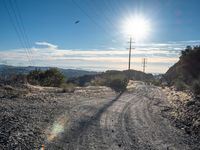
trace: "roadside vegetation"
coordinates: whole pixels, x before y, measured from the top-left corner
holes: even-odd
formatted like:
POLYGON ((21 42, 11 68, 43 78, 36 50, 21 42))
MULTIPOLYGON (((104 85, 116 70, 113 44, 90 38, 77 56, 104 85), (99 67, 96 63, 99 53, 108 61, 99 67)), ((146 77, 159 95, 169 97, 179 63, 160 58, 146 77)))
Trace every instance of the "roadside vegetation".
POLYGON ((122 92, 126 90, 126 87, 128 83, 128 80, 127 76, 124 72, 120 71, 107 71, 105 72, 100 74, 94 75, 87 75, 77 78, 70 79, 66 82, 75 84, 79 86, 87 86, 89 85, 94 86, 105 86, 109 87, 116 92, 122 92))
POLYGON ((108 81, 108 85, 106 85, 112 89, 117 92, 121 92, 125 91, 128 83, 128 80, 127 79, 119 78, 114 78, 116 79, 111 79, 109 83, 108 81))
POLYGON ((51 68, 45 71, 39 70, 34 70, 30 72, 27 76, 27 79, 28 83, 33 84, 31 85, 36 85, 52 87, 57 87, 62 88, 62 91, 60 92, 74 92, 75 88, 75 84, 69 83, 67 85, 66 80, 66 78, 62 72, 56 68, 51 68))
POLYGON ((27 75, 27 79, 30 84, 37 85, 46 86, 59 87, 65 82, 65 78, 63 74, 57 69, 56 68, 52 68, 45 71, 37 70, 32 71, 27 75))
POLYGON ((97 74, 89 75, 83 75, 83 76, 67 78, 63 71, 58 68, 49 68, 46 70, 36 69, 29 72, 28 74, 24 75, 13 75, 12 80, 12 81, 17 82, 19 81, 17 80, 22 80, 23 83, 28 83, 32 85, 37 85, 47 87, 55 87, 62 88, 62 92, 74 92, 76 87, 78 86, 82 87, 87 86, 105 86, 109 87, 116 92, 122 92, 126 90, 126 87, 128 83, 128 78, 132 80, 141 80, 146 82, 150 82, 155 79, 154 78, 152 74, 147 74, 140 71, 132 70, 128 71, 128 70, 121 71, 111 70, 97 74))
POLYGON ((187 46, 181 53, 181 55, 179 61, 173 66, 168 70, 164 76, 164 80, 167 81, 168 85, 170 86, 174 86, 177 91, 175 95, 171 94, 175 96, 171 96, 170 100, 173 104, 174 108, 172 112, 173 122, 177 122, 175 123, 181 128, 185 129, 185 131, 189 134, 191 134, 197 136, 200 140, 200 46, 196 46, 192 47, 191 46, 187 46), (182 97, 177 94, 178 93, 182 93, 181 95, 185 95, 183 93, 188 93, 186 94, 191 96, 190 97, 184 100, 184 96, 182 97))
POLYGON ((196 98, 200 98, 200 79, 195 81, 194 81, 192 86, 192 90, 196 98))
POLYGON ((128 78, 135 80, 150 81, 154 79, 153 75, 151 74, 146 74, 140 71, 130 70, 129 72, 128 70, 122 71, 110 70, 108 71, 94 75, 87 75, 76 78, 72 78, 67 81, 67 83, 72 83, 79 86, 86 86, 90 85, 95 86, 105 86, 109 87, 115 91, 118 92, 122 92, 126 90, 126 87, 128 83, 128 78))
POLYGON ((113 75, 108 75, 103 78, 95 78, 92 82, 93 85, 98 85, 110 87, 112 89, 116 92, 121 92, 125 91, 128 83, 128 79, 127 76, 118 74, 111 74, 113 75))
POLYGON ((109 87, 115 91, 118 92, 122 92, 126 90, 126 87, 128 82, 127 78, 125 74, 115 74, 115 72, 109 72, 104 74, 104 76, 88 75, 82 76, 78 78, 74 78, 74 82, 68 81, 66 81, 66 79, 62 73, 57 69, 56 68, 52 68, 45 71, 37 70, 31 71, 27 76, 27 80, 29 84, 36 85, 45 86, 58 87, 62 88, 62 92, 74 92, 75 88, 75 86, 86 86, 90 85, 97 86, 105 86, 109 87))
POLYGON ((70 92, 71 93, 75 91, 75 89, 76 85, 71 83, 66 84, 68 83, 64 83, 61 85, 62 91, 61 92, 65 93, 66 92, 70 92))

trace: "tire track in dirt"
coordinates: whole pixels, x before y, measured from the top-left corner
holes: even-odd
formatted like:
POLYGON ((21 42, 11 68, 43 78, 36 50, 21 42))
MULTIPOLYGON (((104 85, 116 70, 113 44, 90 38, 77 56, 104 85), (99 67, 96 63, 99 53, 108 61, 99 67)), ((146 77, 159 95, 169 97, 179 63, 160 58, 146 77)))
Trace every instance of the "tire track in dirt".
POLYGON ((130 145, 133 145, 131 139, 127 136, 126 131, 124 127, 124 113, 125 111, 131 103, 133 98, 133 97, 130 98, 128 94, 125 94, 117 100, 104 114, 103 112, 100 122, 100 127, 102 130, 102 135, 104 135, 105 142, 106 140, 108 145, 109 149, 124 149, 124 147, 133 147, 130 145))
POLYGON ((130 131, 134 132, 133 133, 129 135, 136 134, 139 140, 141 145, 139 149, 173 149, 190 149, 188 145, 185 142, 185 137, 183 133, 184 132, 179 131, 173 127, 171 125, 168 120, 162 117, 160 113, 160 107, 155 105, 155 100, 161 96, 160 92, 156 89, 150 87, 149 89, 148 87, 148 92, 152 96, 156 96, 156 97, 157 98, 152 97, 149 97, 149 95, 140 95, 140 101, 139 101, 131 108, 127 112, 127 118, 126 123, 127 121, 127 127, 133 126, 135 128, 130 128, 130 131))
POLYGON ((177 150, 182 149, 187 150, 192 149, 189 139, 183 132, 173 127, 167 119, 162 117, 161 112, 161 106, 165 107, 166 106, 164 101, 165 97, 163 93, 157 87, 146 85, 141 82, 137 82, 135 88, 132 92, 126 92, 114 99, 102 104, 102 107, 95 108, 91 107, 85 107, 85 104, 79 105, 80 112, 84 113, 83 117, 77 120, 75 119, 71 126, 72 128, 67 130, 57 142, 55 145, 49 145, 49 148, 54 150, 58 149, 73 150, 103 150, 107 149, 112 150, 130 150, 134 149, 149 150, 177 150))
MULTIPOLYGON (((78 119, 74 119, 71 124, 70 127, 71 128, 66 129, 64 133, 54 142, 50 143, 47 144, 47 148, 50 149, 54 150, 61 149, 71 150, 80 149, 87 149, 87 146, 88 142, 84 142, 87 140, 87 136, 91 133, 92 133, 90 127, 91 129, 93 125, 96 126, 95 123, 97 123, 102 113, 116 101, 121 95, 120 93, 115 99, 111 100, 109 100, 109 102, 101 104, 102 105, 104 105, 98 109, 92 109, 95 110, 89 113, 91 114, 85 115, 87 114, 82 114, 82 117, 78 119)), ((95 127, 95 132, 97 132, 97 130, 95 127)), ((88 143, 91 144, 91 141, 88 143)))

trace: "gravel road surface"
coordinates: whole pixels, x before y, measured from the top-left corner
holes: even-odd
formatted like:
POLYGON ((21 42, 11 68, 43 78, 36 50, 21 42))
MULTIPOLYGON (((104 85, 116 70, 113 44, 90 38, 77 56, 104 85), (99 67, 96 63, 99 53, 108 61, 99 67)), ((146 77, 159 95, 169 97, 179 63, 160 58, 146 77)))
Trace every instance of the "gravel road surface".
POLYGON ((71 113, 62 116, 57 121, 54 126, 55 129, 51 128, 50 131, 55 130, 48 136, 49 138, 45 144, 46 148, 50 150, 107 150, 132 150, 136 149, 143 150, 183 150, 200 149, 200 147, 195 146, 191 138, 182 130, 175 128, 168 119, 162 114, 170 108, 166 102, 166 96, 160 88, 140 82, 134 82, 129 86, 128 90, 115 98, 110 98, 105 100, 100 103, 96 103, 98 98, 88 101, 83 101, 71 109, 71 113))

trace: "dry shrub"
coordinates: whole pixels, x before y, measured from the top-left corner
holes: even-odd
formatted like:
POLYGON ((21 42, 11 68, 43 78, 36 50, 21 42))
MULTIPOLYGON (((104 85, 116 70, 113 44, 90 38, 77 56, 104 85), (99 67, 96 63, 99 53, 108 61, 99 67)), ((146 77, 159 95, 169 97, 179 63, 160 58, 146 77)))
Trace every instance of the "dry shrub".
POLYGON ((73 93, 75 90, 76 85, 75 85, 71 83, 65 83, 61 85, 62 91, 64 93, 68 92, 73 93))

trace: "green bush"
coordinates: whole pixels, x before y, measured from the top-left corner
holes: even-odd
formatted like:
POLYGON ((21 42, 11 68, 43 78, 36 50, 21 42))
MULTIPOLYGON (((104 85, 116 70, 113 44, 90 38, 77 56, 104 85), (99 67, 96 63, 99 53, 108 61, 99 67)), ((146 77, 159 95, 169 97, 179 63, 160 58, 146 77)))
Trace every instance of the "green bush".
POLYGON ((160 86, 161 85, 161 81, 159 80, 153 80, 151 83, 156 86, 160 86))
POLYGON ((62 91, 63 93, 68 92, 72 93, 73 92, 75 91, 75 85, 71 83, 65 83, 61 85, 62 91))
POLYGON ((28 82, 31 84, 35 85, 48 86, 59 87, 65 82, 65 78, 64 76, 58 69, 54 68, 51 68, 45 71, 37 70, 35 70, 30 72, 27 76, 28 82))
POLYGON ((97 77, 91 81, 91 85, 96 86, 106 86, 107 82, 107 79, 99 77, 97 77))
POLYGON ((45 71, 43 75, 44 77, 44 78, 41 83, 42 83, 43 86, 50 86, 57 87, 62 86, 60 85, 64 83, 64 76, 59 70, 55 68, 51 68, 51 69, 45 71))
POLYGON ((175 86, 178 91, 182 91, 187 89, 187 85, 182 81, 178 80, 175 82, 175 86))
POLYGON ((195 96, 196 96, 200 95, 200 81, 195 81, 192 86, 192 90, 195 96))
POLYGON ((40 83, 42 79, 41 78, 43 77, 41 77, 43 73, 43 71, 39 70, 35 70, 31 71, 27 76, 27 79, 30 84, 36 85, 40 85, 40 83))
POLYGON ((91 80, 90 84, 94 86, 105 86, 109 87, 115 91, 117 92, 121 92, 125 91, 128 83, 128 79, 127 79, 126 75, 120 74, 114 74, 108 73, 110 74, 107 74, 103 76, 98 76, 91 80))
POLYGON ((127 80, 126 76, 120 75, 114 75, 116 76, 111 76, 107 79, 106 86, 110 87, 112 89, 117 92, 121 92, 125 91, 128 83, 128 78, 127 80))
POLYGON ((108 85, 110 88, 117 92, 122 92, 126 90, 127 85, 127 81, 119 79, 113 79, 115 80, 111 80, 108 85))

